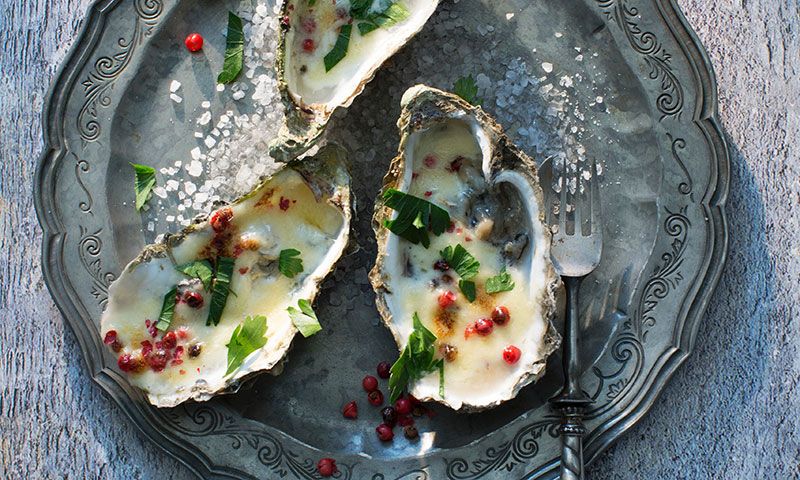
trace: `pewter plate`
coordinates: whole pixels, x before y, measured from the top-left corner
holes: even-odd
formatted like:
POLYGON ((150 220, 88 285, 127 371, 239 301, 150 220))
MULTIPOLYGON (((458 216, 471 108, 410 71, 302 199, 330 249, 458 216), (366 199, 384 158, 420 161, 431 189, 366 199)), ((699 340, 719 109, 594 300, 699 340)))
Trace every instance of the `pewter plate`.
POLYGON ((132 177, 127 161, 166 167, 185 158, 198 141, 192 136, 200 102, 209 98, 212 112, 248 112, 249 105, 214 91, 214 76, 223 55, 208 36, 203 58, 187 55, 180 42, 188 31, 221 32, 227 10, 240 8, 239 1, 100 0, 90 9, 83 31, 54 84, 45 112, 45 148, 36 178, 36 207, 44 232, 43 259, 46 281, 56 302, 77 336, 91 375, 148 438, 204 478, 317 478, 315 464, 320 457, 336 457, 342 479, 385 479, 555 478, 558 464, 557 418, 545 402, 558 388, 560 372, 558 355, 551 359, 546 377, 503 406, 481 414, 458 414, 437 407, 435 417, 418 421, 424 437, 413 443, 397 437, 391 446, 381 445, 372 432, 378 416, 366 408, 358 421, 344 421, 338 413, 343 402, 359 395, 359 379, 381 359, 393 359, 397 352, 390 336, 380 324, 366 275, 376 255, 370 224, 371 206, 398 140, 394 124, 403 90, 416 82, 448 89, 459 76, 480 74, 483 107, 503 123, 513 140, 540 162, 553 155, 593 156, 603 164, 602 187, 606 222, 604 259, 583 290, 584 386, 595 401, 587 417, 586 457, 590 462, 644 414, 693 347, 697 327, 725 260, 727 236, 724 207, 728 186, 729 157, 716 120, 716 89, 708 59, 673 0, 475 0, 445 1, 422 32, 384 67, 349 109, 336 114, 328 136, 351 150, 358 207, 354 238, 361 248, 342 260, 325 285, 317 309, 326 330, 309 340, 296 341, 281 376, 260 375, 233 394, 172 409, 153 409, 116 369, 115 360, 102 344, 97 328, 109 286, 123 267, 155 235, 145 227, 152 220, 159 231, 176 230, 160 209, 137 215, 132 206, 132 177), (169 101, 167 86, 172 78, 183 81, 181 105, 169 101))

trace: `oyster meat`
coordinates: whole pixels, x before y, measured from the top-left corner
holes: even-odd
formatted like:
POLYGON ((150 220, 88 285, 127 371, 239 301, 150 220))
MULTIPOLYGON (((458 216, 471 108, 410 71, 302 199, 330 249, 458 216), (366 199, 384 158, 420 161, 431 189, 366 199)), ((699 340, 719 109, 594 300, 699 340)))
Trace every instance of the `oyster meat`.
POLYGON ((436 9, 439 0, 296 0, 284 2, 281 35, 277 65, 280 89, 286 109, 286 122, 279 137, 272 145, 271 156, 281 161, 294 157, 311 147, 322 132, 336 107, 347 107, 373 77, 377 69, 419 31, 436 9))
POLYGON ((278 367, 298 330, 287 309, 305 300, 313 302, 320 284, 343 252, 348 241, 351 215, 349 177, 344 161, 344 153, 339 147, 327 146, 312 158, 289 163, 245 196, 197 221, 178 234, 166 236, 161 243, 147 246, 125 269, 109 289, 109 300, 101 321, 101 332, 105 341, 117 355, 119 368, 128 375, 130 383, 142 389, 152 404, 161 407, 174 406, 189 399, 207 400, 249 374, 278 367), (231 367, 228 345, 248 317, 260 319, 262 329, 266 318, 266 335, 260 333, 231 367), (218 290, 227 294, 216 317, 209 309, 218 308, 218 290), (215 271, 212 281, 208 267, 215 271))
MULTIPOLYGON (((515 396, 521 388, 543 375, 546 359, 557 347, 560 339, 551 322, 555 309, 555 294, 561 283, 550 262, 550 233, 544 223, 543 201, 534 161, 510 143, 498 124, 480 109, 449 93, 419 85, 404 93, 399 123, 401 138, 399 152, 385 178, 383 195, 376 206, 373 224, 378 242, 378 257, 370 276, 381 316, 403 352, 412 333, 418 331, 411 320, 417 315, 422 325, 436 337, 431 350, 444 369, 430 368, 421 372, 409 371, 408 391, 419 399, 440 401, 454 409, 478 410, 493 407, 515 396), (430 211, 446 210, 450 222, 443 228, 441 214, 429 216, 426 207, 414 218, 414 209, 407 204, 421 205, 419 199, 431 203, 430 211), (414 219, 406 234, 394 232, 403 215, 414 219), (406 206, 388 201, 392 196, 408 194, 406 206)), ((392 369, 392 376, 403 374, 402 367, 392 369)))

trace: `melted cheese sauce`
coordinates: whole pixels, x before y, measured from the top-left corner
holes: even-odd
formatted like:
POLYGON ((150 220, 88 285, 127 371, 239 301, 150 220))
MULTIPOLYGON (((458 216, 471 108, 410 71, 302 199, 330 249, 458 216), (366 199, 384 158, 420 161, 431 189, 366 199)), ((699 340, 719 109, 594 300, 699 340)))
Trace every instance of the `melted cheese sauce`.
MULTIPOLYGON (((457 349, 455 360, 445 362, 445 400, 457 409, 463 401, 475 406, 491 404, 501 392, 511 391, 523 372, 531 370, 534 363, 541 359, 546 329, 539 302, 543 292, 528 280, 523 261, 508 267, 502 255, 502 246, 480 238, 476 226, 469 225, 467 209, 471 199, 489 188, 483 179, 481 159, 484 153, 469 125, 461 121, 450 121, 423 132, 414 134, 408 144, 414 162, 406 162, 406 168, 413 168, 411 180, 406 192, 428 200, 446 209, 455 223, 454 230, 437 237, 431 234, 431 244, 428 249, 393 236, 400 254, 392 260, 398 273, 406 269, 407 274, 395 273, 388 283, 392 294, 386 298, 400 334, 406 340, 412 329, 412 315, 417 312, 421 320, 437 337, 437 346, 447 344, 457 349), (441 258, 439 252, 449 245, 460 244, 480 262, 479 275, 474 279, 478 293, 477 299, 471 304, 458 289, 458 274, 452 270, 445 272, 451 280, 432 267, 441 258), (492 333, 487 336, 471 335, 465 339, 465 329, 481 318, 490 318, 494 308, 502 305, 509 309, 511 320, 504 326, 495 325, 492 333), (517 284, 512 291, 488 295, 484 291, 486 279, 499 273, 504 266, 517 284), (522 351, 521 359, 514 365, 507 364, 502 357, 503 349, 513 344, 522 351), (441 309, 438 302, 439 295, 448 291, 456 294, 455 308, 441 309)), ((433 372, 415 384, 412 391, 415 396, 438 398, 439 373, 433 372)), ((526 225, 519 225, 520 233, 526 233, 526 225)), ((529 245, 523 258, 529 258, 529 245)))
POLYGON ((379 28, 362 36, 358 28, 359 20, 353 20, 350 40, 346 56, 328 72, 325 68, 324 58, 333 48, 339 36, 340 27, 349 22, 350 3, 345 0, 320 0, 310 9, 305 1, 296 2, 291 27, 287 34, 286 78, 291 92, 306 105, 328 104, 330 111, 351 96, 359 84, 371 76, 371 72, 376 68, 413 34, 408 25, 424 23, 436 7, 435 2, 415 0, 403 0, 395 2, 384 0, 373 1, 370 11, 382 11, 391 3, 398 3, 409 11, 410 17, 392 26, 379 28), (313 41, 313 50, 304 49, 304 41, 313 41))
MULTIPOLYGON (((305 282, 310 276, 328 268, 326 257, 342 231, 344 219, 340 210, 323 199, 317 200, 302 177, 295 170, 285 169, 246 200, 232 207, 231 236, 226 247, 229 251, 239 245, 243 247, 235 262, 229 295, 218 326, 205 326, 211 295, 196 281, 192 289, 204 295, 203 308, 195 309, 182 302, 177 305, 170 331, 186 332, 186 338, 177 340, 186 349, 179 362, 170 362, 162 372, 156 372, 149 368, 140 373, 130 375, 130 381, 153 396, 172 394, 222 378, 227 370, 227 347, 234 329, 248 316, 263 315, 267 317, 267 344, 262 350, 250 355, 233 377, 239 377, 253 370, 271 367, 282 358, 296 331, 285 308, 313 294, 314 282, 305 282), (300 250, 305 271, 290 279, 279 272, 277 261, 280 251, 289 248, 300 250), (188 355, 188 348, 196 343, 203 348, 195 359, 188 355)), ((175 264, 168 258, 155 259, 126 270, 110 288, 110 300, 102 321, 102 331, 115 330, 124 347, 120 354, 140 355, 142 341, 156 342, 161 336, 154 339, 144 322, 158 320, 164 296, 172 287, 188 278, 176 270, 173 266, 204 258, 214 235, 211 225, 205 224, 201 229, 189 235, 171 251, 175 264)))

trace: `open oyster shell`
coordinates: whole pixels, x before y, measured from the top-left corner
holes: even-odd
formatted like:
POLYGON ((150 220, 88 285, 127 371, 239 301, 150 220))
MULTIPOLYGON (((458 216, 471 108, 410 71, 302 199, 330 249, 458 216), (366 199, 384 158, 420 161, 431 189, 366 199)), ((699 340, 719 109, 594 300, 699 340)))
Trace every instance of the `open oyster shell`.
POLYGON ((298 331, 289 317, 287 306, 297 307, 299 299, 314 300, 321 283, 344 251, 348 241, 351 217, 349 175, 346 168, 344 150, 328 145, 311 159, 290 163, 257 186, 253 191, 207 217, 201 218, 178 234, 166 236, 161 243, 147 246, 125 269, 109 289, 109 300, 101 321, 101 333, 108 340, 108 331, 113 331, 119 344, 111 346, 119 357, 128 356, 137 368, 127 373, 130 383, 144 390, 152 405, 170 407, 190 399, 206 400, 217 394, 233 390, 242 378, 256 372, 277 368, 298 331), (176 270, 176 266, 203 259, 213 260, 220 257, 235 258, 228 297, 218 325, 206 325, 212 295, 200 281, 176 270), (233 331, 249 316, 264 315, 267 319, 266 344, 246 357, 243 363, 227 375, 228 347, 233 331), (177 284, 179 299, 185 299, 187 292, 199 293, 203 299, 201 307, 179 300, 167 332, 158 331, 152 326, 159 317, 166 294, 177 284), (281 273, 278 261, 283 249, 299 249, 304 271, 291 278, 281 273), (166 353, 168 360, 162 370, 153 367, 153 356, 166 353), (220 228, 218 213, 226 209, 232 214, 225 228, 220 228), (171 341, 165 338, 173 331, 171 341))
POLYGON ((436 335, 436 357, 444 359, 444 396, 440 396, 440 376, 436 370, 408 384, 409 392, 419 399, 438 401, 454 409, 478 410, 493 407, 516 396, 520 389, 543 375, 547 357, 559 346, 560 338, 552 324, 560 281, 550 262, 550 233, 544 222, 543 200, 534 161, 511 144, 499 125, 480 109, 451 94, 418 84, 406 92, 402 100, 402 113, 398 123, 401 135, 399 151, 384 180, 384 193, 389 187, 424 199, 447 210, 453 223, 441 236, 430 235, 430 247, 412 243, 386 229, 384 222, 397 217, 379 198, 373 221, 378 244, 378 257, 370 276, 381 315, 402 351, 413 329, 412 318, 416 312, 426 328, 436 335), (459 289, 459 275, 451 268, 434 267, 442 249, 460 244, 480 262, 476 299, 471 303, 459 289), (503 325, 497 323, 489 335, 475 334, 475 322, 481 318, 491 318, 495 307, 506 306, 511 319, 503 325), (486 292, 486 279, 500 274, 504 267, 515 283, 513 290, 491 294, 486 292), (520 349, 520 359, 511 365, 504 360, 503 352, 510 344, 520 349), (440 299, 450 291, 453 304, 443 308, 440 299))
POLYGON ((339 107, 347 107, 373 77, 380 66, 419 32, 437 7, 439 0, 321 0, 312 2, 305 0, 284 1, 282 27, 277 63, 279 86, 286 112, 286 122, 270 151, 273 158, 282 161, 293 158, 311 147, 321 134, 334 110, 339 107), (350 28, 350 37, 345 56, 327 72, 325 58, 333 49, 339 39, 342 25, 350 28), (368 5, 367 16, 372 16, 382 25, 362 35, 363 25, 373 22, 363 20, 364 14, 352 13, 361 4, 368 5), (386 21, 385 17, 374 17, 389 8, 399 8, 405 17, 395 23, 386 21))

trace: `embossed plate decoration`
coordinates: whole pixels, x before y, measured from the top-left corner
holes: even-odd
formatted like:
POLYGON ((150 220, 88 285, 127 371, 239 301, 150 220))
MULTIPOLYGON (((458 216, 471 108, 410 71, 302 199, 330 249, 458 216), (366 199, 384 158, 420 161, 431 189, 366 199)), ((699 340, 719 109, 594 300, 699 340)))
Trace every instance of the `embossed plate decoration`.
POLYGON ((325 331, 295 344, 281 376, 262 375, 242 385, 238 393, 170 409, 153 409, 117 369, 115 359, 103 345, 97 329, 109 286, 127 262, 155 235, 145 225, 153 220, 161 230, 178 230, 163 220, 166 211, 137 214, 132 205, 132 176, 128 161, 163 167, 184 159, 197 143, 192 134, 200 102, 209 99, 214 113, 244 107, 214 90, 215 65, 221 65, 223 52, 210 46, 220 39, 208 37, 203 58, 191 57, 179 45, 189 31, 219 32, 238 2, 205 0, 98 0, 89 11, 83 31, 54 84, 45 111, 45 148, 36 177, 36 208, 44 231, 43 260, 47 285, 78 340, 91 374, 147 438, 205 478, 318 478, 316 463, 322 457, 336 458, 341 479, 391 479, 555 478, 559 453, 558 417, 546 403, 560 383, 559 358, 550 358, 547 376, 501 407, 478 414, 458 414, 435 406, 433 419, 417 419, 422 438, 412 443, 398 435, 390 446, 381 444, 372 432, 380 416, 361 398, 360 379, 380 360, 392 360, 396 354, 392 339, 380 324, 366 276, 376 254, 368 217, 382 177, 396 147, 394 122, 399 113, 399 97, 408 86, 421 82, 447 89, 463 74, 477 75, 484 108, 505 126, 511 138, 540 162, 550 154, 591 155, 601 162, 606 244, 602 264, 583 285, 584 386, 595 402, 587 416, 586 459, 593 460, 644 414, 693 348, 697 327, 724 263, 727 241, 724 207, 728 186, 729 157, 716 120, 716 89, 708 59, 673 0, 465 0, 443 3, 424 30, 382 70, 347 112, 336 114, 329 135, 352 149, 354 190, 360 201, 355 228, 361 248, 345 258, 326 284, 316 307, 325 331), (361 413, 357 422, 341 418, 340 407, 350 399, 360 399, 361 413), (182 104, 171 103, 167 86, 172 78, 183 80, 182 104))

